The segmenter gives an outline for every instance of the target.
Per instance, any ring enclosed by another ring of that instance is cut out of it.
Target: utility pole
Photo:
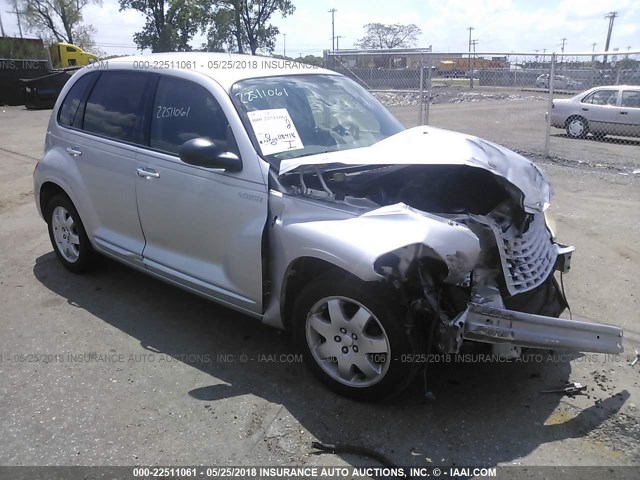
[[[565,37],[561,38],[562,43],[561,46],[561,53],[564,53],[565,47],[565,46],[567,39],[568,38]]]
[[[346,37],[342,36],[339,35],[335,37],[336,39],[336,50],[339,50],[339,40],[340,38],[344,38]]]
[[[336,50],[335,49],[335,13],[338,11],[334,8],[333,8],[329,10],[328,9],[328,13],[331,13],[332,19],[332,51]]]
[[[283,56],[286,57],[286,33],[283,33]]]
[[[608,52],[609,49],[612,32],[614,21],[614,20],[618,15],[618,13],[614,11],[608,13],[604,18],[609,20],[609,25],[608,30],[605,47],[605,52]],[[606,64],[607,62],[607,54],[606,56],[605,54],[603,63]]]
[[[1,15],[0,13],[0,31],[3,37],[5,36],[4,26],[3,25]]]

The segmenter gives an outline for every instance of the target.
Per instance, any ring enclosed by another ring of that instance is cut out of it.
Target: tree
[[[207,13],[212,4],[212,0],[119,0],[120,10],[131,9],[141,12],[147,19],[142,31],[134,34],[133,39],[141,50],[147,48],[154,52],[187,51],[191,50],[189,42],[198,31],[203,28],[209,18]]]
[[[93,41],[94,27],[82,24],[82,10],[90,3],[102,4],[101,0],[17,0],[18,8],[26,23],[27,30],[38,34],[50,43],[57,42],[65,42],[77,45],[86,50],[91,50],[95,45]]]
[[[414,46],[417,42],[417,37],[422,33],[420,28],[414,24],[405,25],[399,24],[390,25],[378,23],[370,23],[363,26],[366,32],[364,37],[355,42],[356,46],[362,49],[381,49],[408,48]]]
[[[217,8],[214,12],[210,13],[209,27],[207,33],[207,43],[201,47],[207,51],[214,52],[242,51],[242,45],[247,43],[246,36],[241,36],[240,49],[238,45],[235,22],[236,18],[235,11],[227,8]]]
[[[278,12],[283,18],[293,13],[295,8],[291,0],[218,0],[215,7],[215,11],[208,16],[211,24],[208,34],[208,44],[212,50],[221,49],[236,50],[240,53],[244,53],[245,49],[249,50],[255,55],[258,50],[272,52],[275,46],[275,41],[280,29],[268,23],[272,15]]]

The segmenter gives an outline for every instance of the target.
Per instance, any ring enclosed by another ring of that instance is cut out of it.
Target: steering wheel
[[[347,137],[347,136],[351,137],[355,140],[359,140],[360,132],[359,127],[353,123],[350,122],[345,126],[341,124],[337,124],[331,131],[343,137]]]

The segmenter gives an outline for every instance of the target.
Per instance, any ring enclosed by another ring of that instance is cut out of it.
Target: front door
[[[615,133],[617,121],[617,109],[616,107],[618,94],[618,90],[614,89],[601,89],[593,92],[582,100],[581,106],[582,114],[587,120],[591,131],[597,133]]]
[[[148,269],[191,289],[246,311],[259,314],[262,310],[262,237],[267,217],[267,191],[264,182],[250,181],[243,172],[232,173],[189,165],[179,160],[178,151],[183,143],[192,138],[206,137],[214,141],[221,151],[238,152],[227,118],[211,92],[203,86],[188,80],[163,75],[159,80],[152,111],[148,149],[141,149],[138,156],[140,172],[137,182],[138,208],[146,242],[143,254],[145,264]],[[243,161],[257,161],[257,157]]]

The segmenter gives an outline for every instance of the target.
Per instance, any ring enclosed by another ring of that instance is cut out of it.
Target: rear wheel
[[[585,118],[579,117],[570,117],[566,123],[566,127],[567,135],[572,138],[584,138],[587,134],[589,130],[588,124]]]
[[[352,277],[347,280],[336,281],[335,276],[325,276],[312,281],[303,289],[296,302],[293,314],[293,333],[295,342],[302,350],[306,363],[317,378],[329,387],[340,394],[361,400],[375,401],[394,396],[406,387],[417,371],[415,363],[411,362],[411,355],[419,351],[416,332],[408,333],[404,325],[405,321],[402,308],[376,286],[372,286]]]
[[[95,253],[91,245],[77,211],[69,198],[65,195],[60,194],[53,197],[49,202],[46,212],[46,219],[51,243],[58,258],[66,268],[75,273],[81,273],[92,267],[95,259]]]

